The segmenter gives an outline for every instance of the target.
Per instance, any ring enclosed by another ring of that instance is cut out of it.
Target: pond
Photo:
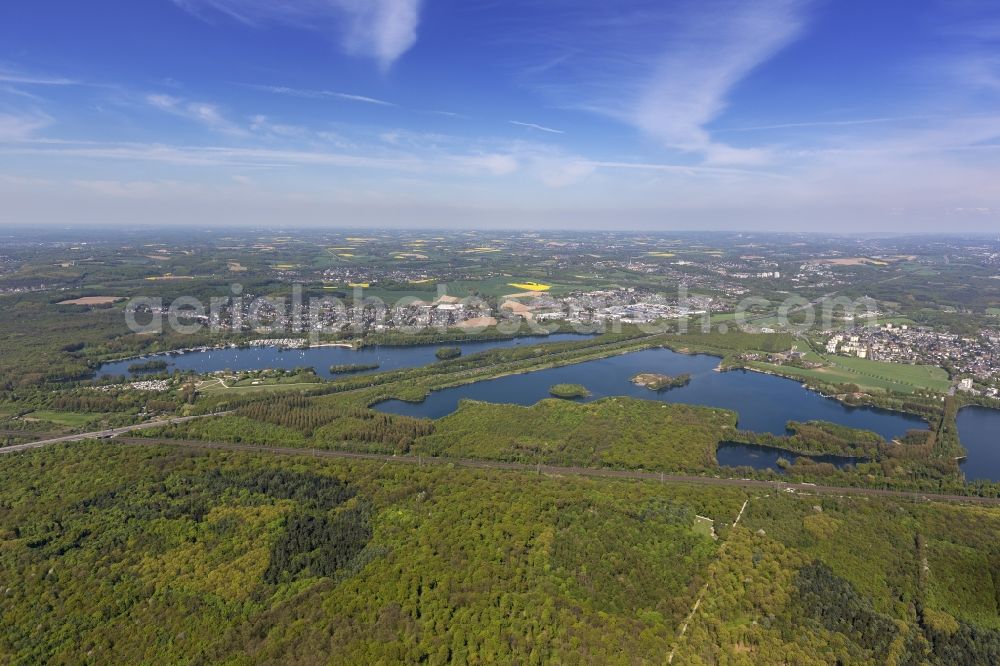
[[[164,360],[169,364],[165,372],[177,370],[207,373],[229,369],[236,371],[271,369],[292,369],[302,367],[312,367],[320,377],[333,378],[328,368],[333,365],[378,363],[380,368],[367,371],[373,372],[423,366],[438,361],[434,353],[442,346],[459,346],[465,355],[492,349],[557,342],[578,341],[585,337],[570,332],[545,336],[522,337],[506,340],[410,346],[386,346],[368,347],[357,350],[344,347],[316,347],[305,349],[285,349],[274,346],[208,349],[182,353],[165,353],[103,364],[97,372],[98,377],[123,375],[136,377],[146,373],[128,371],[129,366],[152,360]]]
[[[718,447],[716,457],[720,466],[739,467],[750,467],[756,470],[764,470],[768,469],[785,472],[778,464],[778,460],[782,458],[790,463],[803,456],[795,453],[775,448],[736,442],[723,442]],[[862,460],[857,458],[829,455],[804,456],[818,463],[830,463],[840,469],[856,464]]]
[[[548,396],[550,386],[561,383],[582,384],[592,392],[590,400],[611,396],[624,396],[729,409],[738,412],[740,429],[786,435],[786,421],[821,420],[873,431],[890,441],[912,429],[926,429],[927,423],[915,416],[869,407],[851,407],[803,388],[798,382],[780,377],[747,371],[716,372],[719,358],[705,355],[685,355],[666,349],[651,349],[618,356],[524,374],[507,376],[432,392],[423,403],[411,403],[395,400],[379,403],[375,408],[386,412],[421,417],[438,418],[453,412],[462,399],[530,405]],[[675,375],[687,373],[692,377],[688,385],[658,393],[632,383],[631,378],[642,371]]]
[[[983,480],[1000,482],[1000,410],[976,406],[962,408],[957,417],[957,422],[960,440],[968,452],[968,458],[960,465],[968,481]]]

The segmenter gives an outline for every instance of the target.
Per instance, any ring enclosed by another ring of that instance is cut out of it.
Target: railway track
[[[558,476],[578,476],[596,478],[626,479],[672,483],[764,489],[801,494],[873,497],[887,497],[927,501],[951,501],[1000,506],[1000,498],[928,492],[854,487],[824,486],[816,484],[707,476],[669,474],[649,471],[534,464],[467,458],[384,455],[320,449],[315,449],[158,438],[118,438],[113,440],[125,445],[140,446],[178,446],[197,449],[260,453],[333,459],[366,460],[413,466],[451,466],[472,469],[513,471]]]

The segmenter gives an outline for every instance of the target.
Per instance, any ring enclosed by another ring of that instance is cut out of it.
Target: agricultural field
[[[59,302],[58,305],[108,305],[124,299],[117,296],[87,296],[73,299],[70,299]]]

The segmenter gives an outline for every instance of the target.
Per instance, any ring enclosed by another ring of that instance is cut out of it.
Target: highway
[[[223,415],[230,412],[222,412],[209,414],[174,418],[165,420],[151,421],[143,423],[98,431],[61,436],[8,446],[0,448],[0,454],[5,454],[40,448],[54,444],[94,439],[109,439],[124,434],[150,428],[183,423],[189,421]],[[31,435],[31,432],[21,432],[20,435]]]

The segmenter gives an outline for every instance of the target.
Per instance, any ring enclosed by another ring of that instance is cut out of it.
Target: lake
[[[915,416],[869,407],[850,407],[806,389],[794,380],[748,371],[715,372],[719,359],[713,356],[680,354],[667,349],[652,349],[524,374],[508,376],[432,392],[422,404],[390,400],[374,406],[380,411],[435,419],[452,413],[463,399],[530,405],[549,396],[549,386],[559,383],[581,383],[592,392],[587,401],[614,395],[730,409],[738,413],[740,429],[786,435],[786,421],[822,420],[876,432],[889,441],[912,429],[926,429],[926,422]],[[207,373],[225,369],[240,370],[314,368],[320,377],[332,378],[329,367],[336,364],[380,363],[379,371],[423,366],[437,361],[435,353],[441,344],[405,347],[383,346],[356,350],[339,347],[320,347],[298,350],[273,347],[223,348],[176,354],[164,353],[105,364],[97,371],[100,377],[120,375],[139,377],[147,373],[127,371],[128,366],[157,358],[169,362],[168,373],[177,370]],[[1000,410],[967,406],[958,415],[959,435],[970,456],[961,466],[969,480],[980,479],[1000,482]],[[717,456],[721,465],[774,469],[779,456],[791,459],[794,455],[763,447],[727,443],[720,446]],[[458,344],[466,355],[497,348],[581,340],[575,333]],[[643,371],[674,375],[691,374],[690,384],[659,393],[633,384],[630,378]],[[851,460],[832,457],[828,462],[844,464]]]
[[[979,479],[1000,482],[1000,410],[974,406],[960,409],[957,419],[958,430],[961,443],[968,450],[968,459],[961,464],[962,471],[970,481]]]
[[[437,418],[453,413],[462,399],[529,405],[549,396],[549,386],[559,383],[575,383],[585,385],[593,394],[588,400],[611,396],[622,396],[731,409],[738,413],[740,429],[786,435],[786,421],[821,420],[873,431],[890,441],[911,429],[926,429],[927,423],[915,416],[869,407],[851,407],[804,388],[796,381],[749,371],[716,372],[720,360],[713,356],[680,354],[667,349],[651,349],[618,356],[518,375],[512,375],[432,392],[422,404],[393,400],[374,405],[377,410],[404,415]],[[662,392],[656,392],[633,384],[630,378],[641,372],[653,372],[674,375],[689,373],[692,381],[685,386]]]
[[[97,371],[98,378],[119,375],[138,377],[148,373],[128,371],[130,365],[150,360],[164,360],[170,364],[165,372],[177,370],[207,373],[229,369],[237,371],[271,369],[292,369],[302,367],[313,367],[319,376],[327,378],[348,376],[342,374],[334,375],[329,372],[330,365],[380,363],[380,368],[357,374],[423,366],[438,361],[434,353],[442,346],[458,346],[467,355],[492,349],[538,344],[581,340],[589,337],[571,333],[563,333],[544,336],[522,337],[506,340],[410,346],[386,346],[368,347],[357,350],[343,347],[317,347],[305,349],[282,349],[274,346],[209,349],[184,353],[163,353],[103,364]]]

